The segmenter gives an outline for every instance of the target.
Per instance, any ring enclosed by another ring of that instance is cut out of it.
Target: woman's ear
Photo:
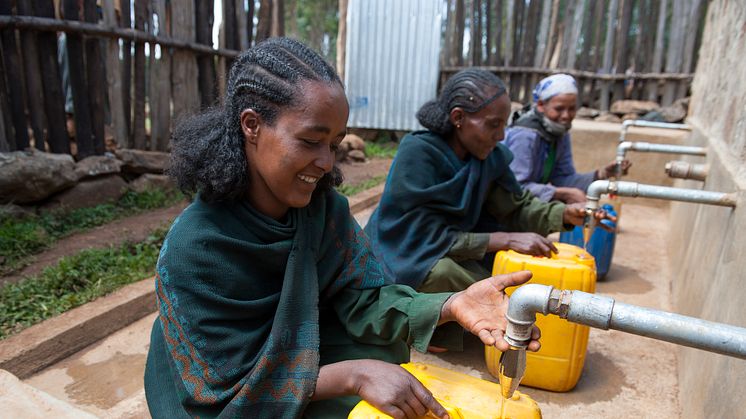
[[[545,105],[543,101],[539,99],[536,103],[536,110],[541,113],[544,113],[545,111]]]
[[[465,113],[462,108],[458,107],[454,107],[451,111],[449,117],[450,121],[456,128],[460,128],[463,123],[464,117],[465,117]]]
[[[252,109],[244,109],[240,115],[240,119],[241,129],[247,142],[255,144],[258,136],[261,124],[261,116]]]

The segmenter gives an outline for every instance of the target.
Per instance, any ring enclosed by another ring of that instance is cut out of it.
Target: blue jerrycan
[[[611,228],[613,232],[609,232],[599,227],[595,228],[593,233],[589,241],[587,251],[595,258],[597,270],[597,279],[600,280],[604,279],[610,268],[613,256],[616,238],[616,223],[605,218],[601,223]],[[567,243],[583,248],[583,237],[582,226],[576,226],[573,230],[566,232],[561,232],[559,240],[562,243]],[[615,218],[617,215],[613,208],[610,204],[605,204],[600,207]]]

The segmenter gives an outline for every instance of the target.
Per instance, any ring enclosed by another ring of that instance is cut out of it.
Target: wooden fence
[[[540,78],[553,73],[564,72],[574,75],[579,83],[581,104],[608,111],[610,102],[621,99],[654,100],[665,106],[688,94],[706,15],[707,0],[448,0],[448,12],[444,51],[441,62],[441,80],[465,67],[480,66],[494,71],[508,83],[512,99],[525,103],[531,101],[531,91]]]
[[[227,68],[238,52],[265,38],[283,34],[283,0],[248,1],[247,9],[243,0],[222,0],[220,48],[213,49],[214,0],[103,0],[98,7],[96,0],[0,0],[0,74],[0,142],[0,151],[22,150],[31,146],[49,152],[74,154],[78,159],[105,152],[107,139],[114,139],[117,147],[166,151],[174,119],[215,104],[224,88]],[[63,69],[72,95],[73,107],[66,112]],[[67,118],[74,119],[74,141],[66,128]],[[67,69],[59,67],[59,53],[66,56]],[[65,33],[64,48],[57,48],[61,33]]]

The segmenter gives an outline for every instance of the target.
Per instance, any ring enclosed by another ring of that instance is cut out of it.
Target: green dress
[[[432,339],[435,345],[458,349],[463,331],[455,322],[436,328],[441,307],[450,294],[418,294],[407,286],[387,285],[382,270],[370,251],[367,238],[350,214],[346,199],[333,191],[316,193],[308,207],[291,210],[282,222],[266,217],[244,202],[209,204],[197,198],[174,222],[163,245],[157,266],[156,295],[160,314],[153,327],[145,375],[145,391],[152,417],[344,417],[359,399],[348,397],[309,403],[321,365],[349,359],[373,358],[398,363],[409,360],[409,345],[423,352]]]

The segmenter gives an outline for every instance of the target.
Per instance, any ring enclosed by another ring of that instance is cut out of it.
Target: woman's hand
[[[509,345],[503,338],[507,323],[505,316],[507,311],[509,298],[504,292],[505,288],[520,285],[528,281],[532,275],[530,271],[522,271],[509,274],[495,276],[480,281],[472,285],[465,290],[454,294],[446,301],[441,310],[441,324],[450,321],[456,321],[464,328],[480,338],[485,345],[494,345],[500,352],[509,350]],[[528,350],[537,351],[540,347],[540,330],[534,325]]]
[[[417,418],[425,415],[429,411],[439,418],[448,418],[445,408],[437,402],[430,391],[410,373],[400,366],[376,360],[345,361],[353,364],[352,368],[347,372],[352,377],[354,394],[356,394],[381,411],[394,418]]]
[[[583,225],[586,213],[585,208],[583,204],[573,204],[571,205],[567,205],[563,213],[563,224]],[[617,217],[612,216],[602,209],[596,209],[593,214],[597,221],[600,221],[604,219],[608,219],[616,223]],[[612,233],[613,229],[604,225],[605,224],[598,223],[597,225]]]
[[[556,187],[553,199],[555,199],[568,204],[579,203],[585,203],[586,199],[585,192],[580,189],[572,187]]]
[[[615,160],[602,168],[597,170],[597,176],[596,176],[599,180],[603,180],[618,176],[617,175],[617,165]],[[626,159],[621,162],[621,175],[627,175],[628,171],[632,164],[629,160]]]
[[[490,234],[490,240],[488,246],[488,251],[493,252],[504,250],[513,250],[520,253],[536,256],[540,256],[551,257],[551,252],[556,252],[558,251],[549,239],[535,233],[511,233],[497,232]]]

